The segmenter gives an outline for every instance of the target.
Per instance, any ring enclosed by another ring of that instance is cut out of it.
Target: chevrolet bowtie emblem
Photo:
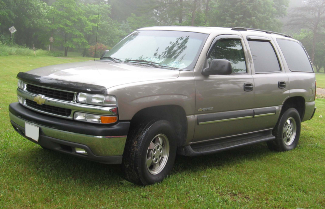
[[[46,101],[45,96],[41,95],[36,95],[38,96],[34,97],[33,101],[34,101],[39,105],[43,105],[45,102]]]

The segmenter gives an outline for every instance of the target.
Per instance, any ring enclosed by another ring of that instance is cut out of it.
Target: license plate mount
[[[39,127],[29,123],[25,122],[25,136],[30,138],[37,142],[38,142],[39,138]]]

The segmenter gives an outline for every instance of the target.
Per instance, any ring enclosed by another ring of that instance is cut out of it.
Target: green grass
[[[325,142],[324,123],[325,115],[325,99],[317,99],[317,111],[313,120],[303,123],[300,144],[294,151],[279,153],[269,151],[264,143],[211,155],[193,158],[183,157],[178,157],[171,175],[160,184],[143,187],[136,186],[126,181],[121,177],[122,173],[119,165],[105,165],[87,161],[51,151],[47,151],[25,139],[14,132],[9,122],[8,111],[8,104],[16,101],[16,88],[17,84],[16,73],[47,65],[84,60],[76,57],[67,59],[48,57],[9,56],[0,58],[0,85],[1,89],[0,116],[1,121],[0,128],[0,208],[325,208]]]
[[[316,74],[317,88],[321,88],[325,89],[325,73],[318,73]]]

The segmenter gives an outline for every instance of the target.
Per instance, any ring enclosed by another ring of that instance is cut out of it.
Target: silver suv
[[[301,129],[301,122],[311,119],[315,111],[315,76],[309,58],[300,42],[285,35],[272,32],[241,28],[166,27],[140,28],[125,38],[102,56],[101,60],[45,67],[18,74],[18,102],[10,104],[10,120],[15,130],[23,136],[45,148],[99,162],[110,164],[122,164],[126,179],[137,184],[146,185],[162,181],[172,169],[176,155],[194,156],[213,153],[228,149],[265,141],[271,150],[284,151],[293,149],[297,146]]]

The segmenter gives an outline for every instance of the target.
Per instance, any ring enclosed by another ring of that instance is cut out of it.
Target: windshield
[[[157,67],[175,69],[180,69],[193,70],[197,59],[205,41],[208,36],[207,34],[196,33],[192,32],[166,31],[136,31],[121,41],[109,51],[104,54],[102,58],[121,62],[146,64]]]

